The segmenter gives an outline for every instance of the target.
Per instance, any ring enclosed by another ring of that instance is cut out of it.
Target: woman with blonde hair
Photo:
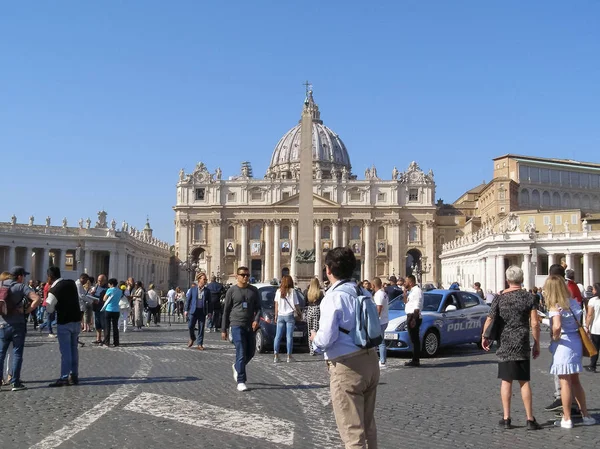
[[[587,409],[585,393],[579,379],[579,374],[582,370],[582,343],[578,329],[583,313],[578,301],[571,299],[571,295],[565,284],[564,279],[558,276],[550,276],[543,286],[551,324],[551,332],[552,342],[549,349],[552,354],[552,363],[549,374],[558,375],[561,388],[561,397],[563,408],[563,416],[561,420],[555,422],[556,426],[569,429],[573,427],[571,419],[571,402],[574,395],[582,413],[583,419],[583,425],[596,425],[595,419],[590,416]]]
[[[306,313],[308,329],[308,334],[310,337],[311,331],[317,332],[319,330],[320,310],[320,304],[323,297],[323,293],[320,287],[319,279],[313,278],[310,282],[306,295],[307,299],[307,306]],[[309,337],[309,348],[311,357],[315,355],[315,349]]]
[[[274,363],[279,362],[278,352],[284,328],[286,333],[287,361],[288,363],[292,361],[293,341],[293,332],[295,324],[294,312],[299,310],[299,303],[292,279],[289,275],[282,276],[280,288],[276,292],[274,300],[275,314],[274,318],[277,324],[277,328],[274,343]]]

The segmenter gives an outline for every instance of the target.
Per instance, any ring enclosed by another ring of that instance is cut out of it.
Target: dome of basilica
[[[322,122],[317,104],[313,100],[312,91],[309,91],[306,102],[313,115],[312,134],[313,172],[316,178],[329,179],[338,177],[343,172],[350,173],[351,167],[349,156],[346,148],[339,136]],[[279,141],[274,149],[269,167],[267,171],[267,177],[278,178],[294,178],[298,175],[300,159],[301,127],[300,122],[285,134]]]

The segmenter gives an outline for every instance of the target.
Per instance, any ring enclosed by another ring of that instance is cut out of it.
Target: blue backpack
[[[377,308],[373,300],[368,296],[363,295],[361,288],[356,284],[355,308],[356,312],[355,325],[353,329],[349,330],[339,327],[339,331],[352,336],[356,346],[366,349],[375,347],[379,345],[383,342],[383,337]],[[336,287],[343,284],[352,281],[346,280],[341,282]]]

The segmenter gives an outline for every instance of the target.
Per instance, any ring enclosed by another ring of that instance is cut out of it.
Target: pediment
[[[334,207],[340,207],[340,205],[335,202],[313,193],[313,208],[325,207],[329,208]],[[282,206],[299,207],[299,194],[296,194],[288,198],[273,204],[273,206]]]

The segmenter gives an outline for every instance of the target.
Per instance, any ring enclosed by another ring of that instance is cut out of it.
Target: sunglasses
[[[238,273],[238,276],[247,277],[249,277],[249,273]]]

